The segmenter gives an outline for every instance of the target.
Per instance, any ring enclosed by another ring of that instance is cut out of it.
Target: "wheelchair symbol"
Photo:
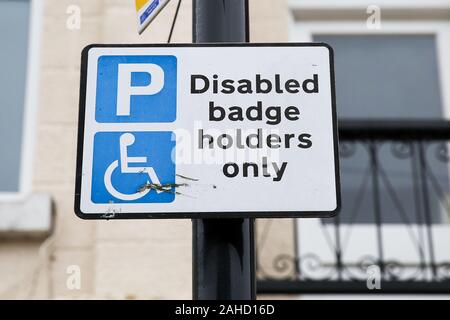
[[[146,173],[153,184],[161,184],[153,167],[130,167],[129,164],[134,163],[147,163],[147,157],[129,157],[127,148],[135,143],[135,136],[131,133],[125,133],[120,136],[119,144],[120,150],[120,167],[121,173],[130,174],[139,174]],[[115,169],[119,167],[119,160],[114,160],[108,167],[105,172],[104,179],[104,183],[107,190],[110,194],[118,199],[126,201],[132,201],[140,199],[149,193],[152,189],[147,189],[131,194],[125,194],[116,190],[112,184],[112,175]],[[156,190],[159,194],[163,190]]]

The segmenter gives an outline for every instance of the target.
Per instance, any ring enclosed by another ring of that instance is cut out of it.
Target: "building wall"
[[[0,241],[0,298],[64,298],[191,299],[191,222],[187,220],[99,221],[83,221],[76,217],[73,211],[74,186],[80,67],[80,53],[84,46],[93,43],[162,43],[166,42],[177,1],[172,1],[140,37],[137,33],[134,0],[35,0],[43,5],[41,41],[40,90],[33,175],[33,192],[51,195],[54,206],[54,229],[49,239],[30,240],[25,237]],[[257,42],[287,41],[287,8],[284,1],[278,1],[275,7],[272,0],[250,0],[251,20],[251,40]],[[183,0],[172,42],[191,42],[191,0]],[[81,278],[81,289],[69,289],[79,267]],[[80,30],[72,27],[78,9],[81,14]]]

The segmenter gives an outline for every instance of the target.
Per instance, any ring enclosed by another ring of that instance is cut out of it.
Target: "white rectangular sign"
[[[82,66],[75,210],[81,218],[195,218],[218,217],[322,217],[335,215],[340,203],[332,48],[320,43],[300,44],[282,44],[166,45],[92,45],[85,48],[82,55]]]

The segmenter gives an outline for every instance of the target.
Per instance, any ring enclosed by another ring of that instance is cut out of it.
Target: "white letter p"
[[[136,95],[153,95],[159,93],[164,86],[164,72],[162,68],[155,64],[147,64],[140,63],[136,64],[118,64],[118,77],[117,110],[117,116],[130,116],[130,104],[131,96]],[[131,86],[133,72],[149,73],[151,79],[149,84],[144,86]]]

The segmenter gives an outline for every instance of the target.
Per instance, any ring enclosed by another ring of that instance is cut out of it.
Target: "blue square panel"
[[[94,135],[94,146],[91,201],[98,204],[119,203],[171,203],[175,198],[175,190],[168,185],[175,183],[175,133],[168,131],[162,132],[99,132]],[[150,184],[166,187],[164,191],[144,187]]]
[[[168,55],[166,56],[101,56],[98,60],[95,117],[96,121],[102,123],[174,122],[176,118],[177,67],[177,57]]]

